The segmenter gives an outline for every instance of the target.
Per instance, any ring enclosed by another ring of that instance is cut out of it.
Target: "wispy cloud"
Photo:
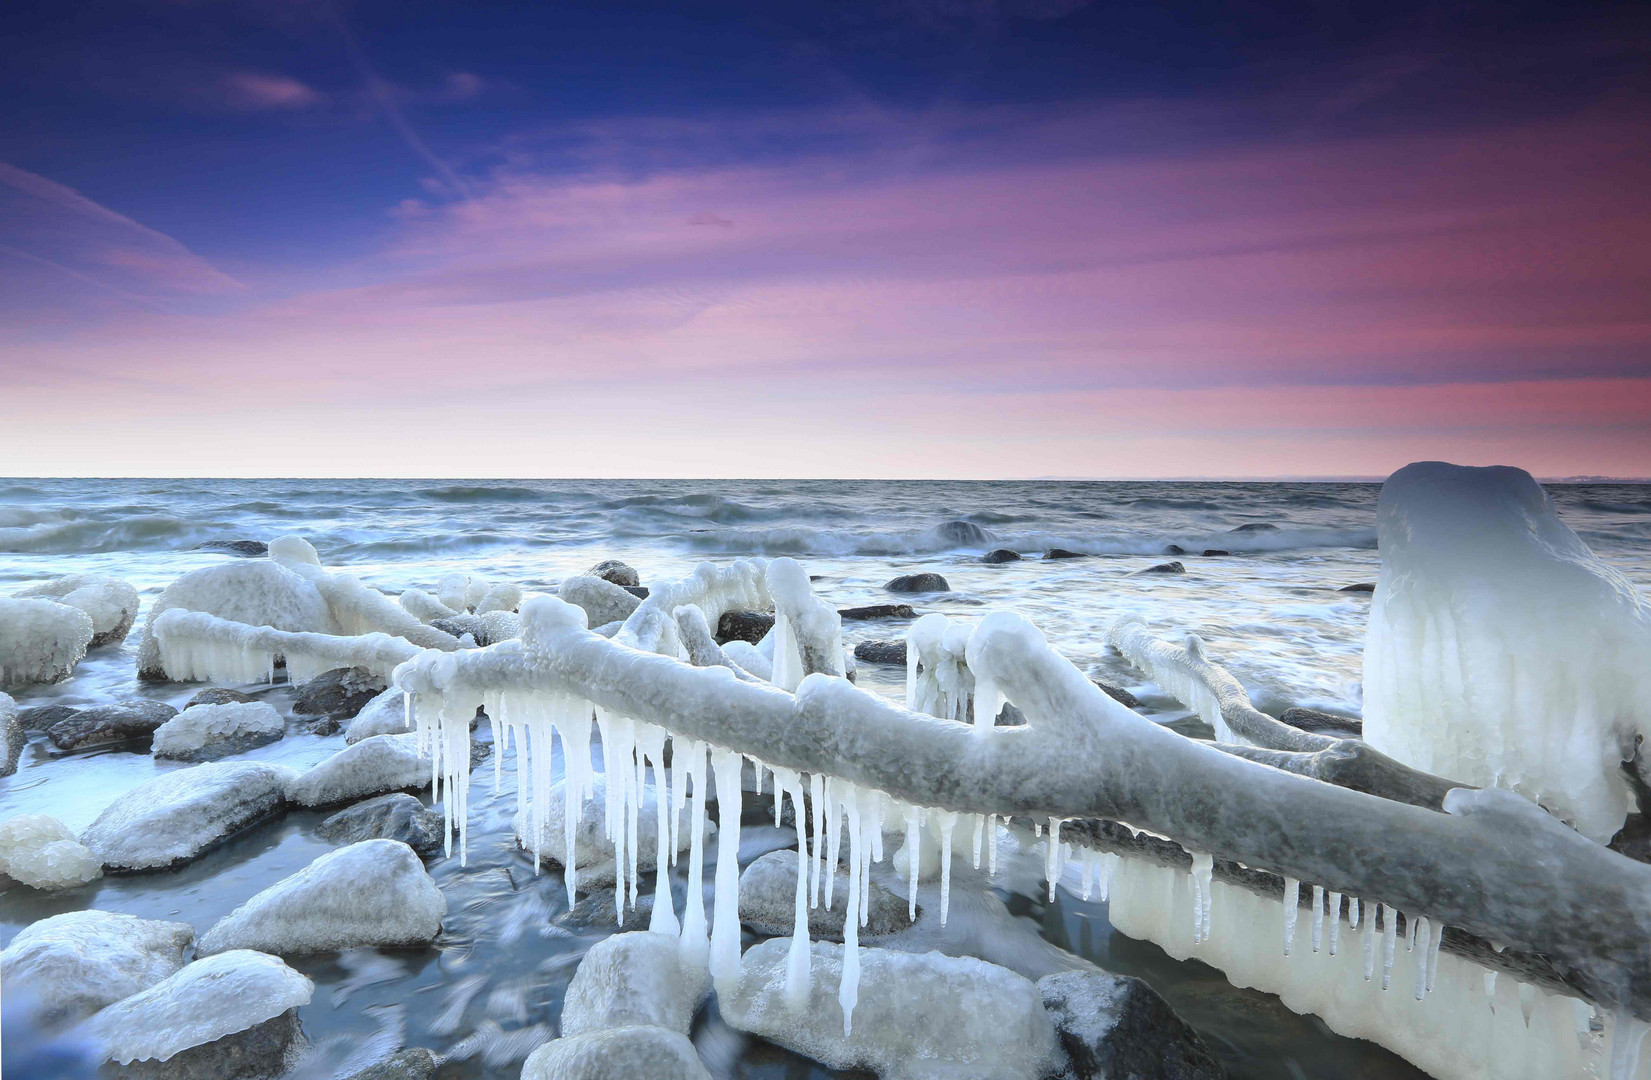
[[[327,96],[297,79],[283,75],[252,72],[238,72],[225,77],[222,84],[226,100],[232,107],[259,110],[284,110],[313,108],[326,102]]]

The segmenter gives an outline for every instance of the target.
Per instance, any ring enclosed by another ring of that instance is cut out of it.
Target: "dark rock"
[[[25,731],[36,730],[47,730],[54,724],[75,714],[81,710],[76,707],[64,705],[46,705],[22,709],[17,712],[17,720]]]
[[[1171,543],[1166,546],[1161,554],[1178,556],[1187,554],[1187,550],[1177,544]]]
[[[1304,731],[1358,738],[1362,738],[1362,721],[1319,710],[1300,707],[1292,707],[1284,711],[1280,718],[1283,723]]]
[[[194,550],[212,551],[246,557],[255,557],[267,555],[269,546],[263,541],[244,539],[218,540],[207,541],[196,545]]]
[[[150,737],[155,729],[177,714],[177,709],[165,703],[145,700],[131,700],[112,704],[81,709],[47,728],[47,734],[59,749],[67,750],[96,745],[125,742]]]
[[[212,705],[236,703],[249,703],[258,700],[252,696],[236,690],[218,687],[210,687],[200,691],[190,698],[184,707],[185,709],[197,705]]]
[[[397,840],[407,844],[420,854],[428,854],[443,847],[443,815],[427,808],[414,796],[398,792],[367,799],[329,816],[316,829],[323,838],[340,845],[378,838]]]
[[[608,934],[648,929],[655,899],[651,893],[639,893],[634,909],[627,902],[623,921],[616,924],[615,903],[615,891],[611,886],[584,891],[579,901],[552,921],[557,925],[573,931],[598,931]]]
[[[989,564],[1001,564],[1022,560],[1022,556],[1016,552],[1008,549],[999,548],[991,551],[981,557],[981,562]]]
[[[305,715],[324,715],[335,722],[353,718],[367,702],[387,688],[387,681],[367,668],[355,667],[329,670],[299,686],[292,708],[293,713]]]
[[[637,585],[625,585],[621,586],[624,590],[641,599],[646,599],[650,594],[650,588]]]
[[[99,1076],[113,1080],[264,1080],[284,1073],[286,1056],[305,1043],[295,1008],[248,1029],[180,1052],[165,1061],[143,1060],[124,1065],[108,1062],[99,1071]]]
[[[1139,700],[1128,691],[1098,679],[1091,679],[1093,683],[1111,698],[1131,709],[1137,709],[1140,705]]]
[[[338,733],[342,728],[341,722],[336,718],[329,716],[324,716],[318,719],[305,724],[305,729],[308,733],[320,736],[330,736]]]
[[[15,773],[22,752],[27,742],[27,734],[14,713],[0,719],[0,777],[10,776]]]
[[[1139,979],[1100,971],[1064,971],[1039,979],[1037,985],[1071,1067],[1067,1075],[1075,1080],[1222,1080],[1227,1075],[1218,1058],[1195,1032],[1156,991]]]
[[[899,576],[886,583],[884,587],[889,591],[898,593],[951,592],[951,587],[944,577],[937,573],[924,572],[916,574]]]
[[[1238,533],[1272,531],[1277,531],[1279,527],[1271,523],[1257,522],[1255,523],[1244,523],[1228,531]]]
[[[895,641],[880,640],[862,642],[855,645],[853,652],[855,659],[872,663],[905,665],[907,661],[907,645],[905,641]]]
[[[722,614],[717,624],[715,640],[719,645],[734,641],[743,641],[753,644],[758,644],[774,626],[775,616],[770,613],[743,611],[731,611]]]
[[[1071,551],[1067,549],[1059,548],[1052,548],[1047,551],[1043,557],[1046,560],[1073,559],[1087,557],[1080,553]]]
[[[1142,574],[1182,574],[1186,572],[1184,565],[1179,561],[1172,561],[1164,563],[1157,564],[1136,572]]]
[[[1365,582],[1354,584],[1340,588],[1338,591],[1342,592],[1357,593],[1374,593],[1376,586],[1374,582]]]
[[[467,613],[435,619],[429,624],[434,628],[442,631],[456,638],[461,638],[468,633],[480,645],[481,623],[480,617]]]
[[[404,1049],[384,1060],[348,1076],[343,1080],[429,1080],[434,1074],[437,1063],[432,1051],[422,1048]]]
[[[990,541],[991,536],[979,526],[967,521],[956,520],[943,523],[933,530],[937,538],[947,542],[953,546],[982,546]]]
[[[740,875],[739,908],[741,921],[759,933],[771,936],[789,936],[794,930],[795,898],[798,876],[796,850],[787,849],[768,852],[751,863]],[[885,936],[907,928],[911,923],[908,902],[874,880],[869,883],[870,900],[867,909],[867,925],[859,930],[861,938]],[[833,884],[833,907],[811,907],[808,912],[809,935],[816,940],[842,941],[844,929],[848,875],[839,869]]]
[[[1206,557],[1230,556],[1232,552],[1221,549],[1205,549],[1201,554]]]
[[[850,620],[865,620],[883,618],[916,618],[917,613],[910,605],[900,604],[878,604],[839,609],[840,618]]]
[[[621,560],[608,559],[598,563],[587,571],[588,575],[600,578],[622,587],[633,587],[641,585],[638,572]]]

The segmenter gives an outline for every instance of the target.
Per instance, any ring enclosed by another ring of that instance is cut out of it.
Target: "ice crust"
[[[89,648],[123,641],[134,623],[140,604],[138,591],[128,582],[107,576],[77,574],[60,577],[13,594],[18,598],[46,598],[80,609],[92,619],[94,632]]]
[[[131,915],[95,910],[66,912],[35,922],[18,933],[0,956],[0,976],[7,994],[27,993],[34,1001],[37,1021],[45,1025],[77,1022],[104,1007],[153,986],[183,968],[195,938],[189,924],[142,919]]]
[[[0,822],[0,873],[32,888],[53,891],[76,887],[103,876],[101,862],[90,850],[78,842],[72,832],[58,820],[46,815],[21,815]]]
[[[352,745],[377,735],[388,734],[404,734],[411,731],[403,693],[395,687],[391,687],[372,699],[345,725],[345,744]]]
[[[242,828],[273,813],[283,804],[286,786],[298,778],[296,771],[285,766],[260,762],[220,762],[202,764],[162,774],[134,788],[111,803],[82,834],[81,840],[108,869],[135,870],[161,869],[189,859]]]
[[[264,702],[191,705],[156,729],[153,736],[152,751],[156,757],[189,760],[222,756],[277,740],[284,734],[284,722],[274,707]]]
[[[335,633],[339,630],[325,600],[315,585],[285,566],[267,559],[251,559],[217,564],[186,573],[166,587],[150,609],[139,648],[138,669],[141,676],[165,675],[159,641],[155,634],[156,619],[171,609],[204,612],[232,622],[293,632]]]
[[[616,1027],[655,1026],[687,1034],[700,1004],[708,997],[712,982],[704,966],[682,959],[677,938],[669,934],[639,931],[614,935],[594,945],[581,961],[564,998],[561,1028],[563,1035],[577,1035]]]
[[[291,779],[285,794],[291,801],[307,807],[328,806],[398,790],[423,788],[432,782],[432,760],[421,751],[416,734],[373,736],[346,748]]]
[[[1635,738],[1651,732],[1651,607],[1633,583],[1602,561],[1561,521],[1543,489],[1524,471],[1506,467],[1475,468],[1424,461],[1399,470],[1384,484],[1376,512],[1382,564],[1371,611],[1364,656],[1364,736],[1371,745],[1412,766],[1470,784],[1508,787],[1547,807],[1597,841],[1608,841],[1635,805],[1619,764],[1633,755]]]
[[[311,1001],[313,982],[272,955],[238,949],[197,960],[160,982],[100,1011],[86,1025],[108,1058],[123,1064],[138,1060],[167,1061],[181,1051],[248,1029]]]
[[[629,617],[641,603],[640,599],[620,586],[591,575],[579,575],[563,580],[556,595],[586,612],[589,626],[598,626],[614,621],[622,621]]]
[[[387,947],[426,944],[435,939],[447,910],[446,901],[413,850],[403,842],[387,839],[368,839],[320,856],[302,871],[268,887],[222,918],[200,939],[198,950],[202,956],[237,949],[249,949],[284,956],[376,946]]]
[[[16,689],[32,684],[49,684],[65,680],[83,658],[95,632],[93,618],[79,608],[47,599],[15,599],[0,597],[0,689]]]
[[[712,1079],[686,1035],[662,1028],[643,1026],[611,1029],[555,1039],[543,1044],[528,1057],[522,1068],[521,1080],[702,1080]]]

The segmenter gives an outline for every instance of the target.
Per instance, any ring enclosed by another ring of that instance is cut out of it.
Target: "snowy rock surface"
[[[43,599],[18,599],[0,598],[0,689],[16,689],[30,684],[59,682],[68,677],[80,661],[94,635],[92,618],[78,608]]]
[[[589,626],[599,626],[613,621],[626,619],[642,602],[620,586],[592,575],[579,575],[563,580],[556,593],[561,599],[585,611]]]
[[[272,814],[283,805],[285,787],[298,778],[296,772],[288,767],[260,762],[221,762],[203,764],[162,774],[115,799],[82,834],[81,840],[108,869],[135,870],[161,869],[189,859],[241,829]]]
[[[317,587],[300,575],[268,558],[218,564],[184,574],[163,591],[149,611],[139,649],[138,668],[140,678],[164,679],[159,646],[152,629],[157,615],[172,608],[203,612],[253,626],[266,626],[283,631],[333,633],[338,631],[327,604]]]
[[[362,707],[345,727],[345,741],[349,746],[374,736],[385,734],[402,734],[411,731],[406,715],[405,697],[399,689],[391,687],[376,696]]]
[[[224,757],[279,740],[284,735],[284,722],[273,706],[262,702],[194,705],[186,709],[155,729],[152,750],[156,757],[190,761],[200,761]]]
[[[0,873],[32,888],[50,891],[76,887],[102,876],[101,862],[91,851],[77,841],[73,833],[58,820],[46,815],[20,815],[0,823]]]
[[[96,745],[125,742],[150,736],[160,727],[177,715],[177,709],[165,703],[145,700],[131,700],[76,710],[68,716],[53,723],[47,728],[47,734],[58,748],[66,750]]]
[[[122,1063],[148,1059],[166,1061],[186,1050],[257,1026],[310,1001],[314,990],[311,981],[275,957],[239,949],[198,960],[156,984],[106,1008],[91,1019],[87,1028],[109,1059]]]
[[[612,884],[615,879],[614,848],[606,833],[606,788],[604,775],[595,774],[592,784],[594,792],[585,802],[575,834],[575,864],[581,885]],[[545,824],[540,836],[540,856],[542,860],[566,866],[564,782],[558,781],[548,788]],[[652,871],[656,865],[658,826],[657,806],[651,780],[637,813],[637,867],[640,872]],[[677,833],[677,851],[687,851],[691,842],[690,806],[686,801],[680,809]],[[517,844],[532,853],[531,823],[518,814],[515,820]],[[715,823],[706,822],[706,841],[717,834]]]
[[[710,976],[704,966],[683,961],[677,936],[643,931],[613,935],[593,946],[580,963],[565,995],[561,1026],[564,1035],[578,1035],[616,1027],[655,1026],[687,1034],[699,1006],[710,992]]]
[[[155,985],[182,968],[194,939],[193,929],[185,923],[146,920],[130,915],[88,909],[56,915],[24,927],[0,955],[0,976],[8,993],[27,992],[41,1010],[37,1018],[44,1024],[78,1021],[106,1006]]]
[[[766,853],[746,867],[739,877],[739,907],[741,920],[760,934],[782,936],[792,934],[795,917],[795,897],[798,874],[796,851],[782,850]],[[910,924],[908,903],[874,880],[869,886],[868,923],[858,931],[861,937],[888,935],[907,928]],[[819,906],[808,910],[809,935],[812,939],[842,940],[849,887],[847,873],[838,868],[832,890],[833,908],[825,907],[823,889]]]
[[[124,640],[134,623],[140,602],[136,589],[127,582],[107,576],[77,574],[64,576],[18,592],[15,597],[50,599],[80,609],[92,619],[94,632],[88,647],[95,647]]]
[[[443,814],[427,809],[416,797],[398,792],[369,799],[338,812],[325,819],[317,829],[321,836],[336,843],[349,843],[378,838],[401,841],[423,856],[443,847]]]
[[[419,753],[416,734],[374,736],[348,747],[314,766],[294,779],[286,794],[290,800],[303,806],[318,807],[348,802],[379,794],[406,789],[420,789],[431,784],[432,764],[429,758]]]
[[[838,999],[845,947],[821,942],[811,945],[810,999],[802,1010],[789,1009],[784,998],[789,939],[772,938],[745,951],[736,992],[718,997],[722,1016],[732,1027],[758,1035],[836,1069],[865,1068],[888,1080],[1042,1080],[1061,1060],[1054,1029],[1035,984],[1010,970],[970,958],[952,958],[937,953],[909,954],[874,948],[860,949],[858,996],[851,1032],[845,1036],[843,1011]]]
[[[27,739],[25,730],[19,718],[19,713],[14,699],[4,692],[0,692],[0,778],[14,773]]]
[[[599,562],[587,571],[588,575],[600,578],[621,587],[640,587],[640,578],[638,572],[632,567],[620,560],[609,559]]]
[[[543,1044],[529,1056],[523,1066],[520,1080],[712,1080],[693,1045],[684,1034],[656,1027],[631,1027],[613,1029],[555,1039]]]
[[[1211,1050],[1159,994],[1141,980],[1097,971],[1069,971],[1046,976],[1036,983],[1071,1065],[1067,1075],[1078,1080],[1106,1080],[1118,1077],[1159,1076],[1183,1080],[1222,1080],[1227,1073]]]
[[[437,936],[448,905],[412,848],[398,841],[371,838],[323,855],[299,872],[262,891],[223,918],[201,937],[197,950],[203,955],[247,948],[282,956],[376,946],[385,947],[427,944]]]

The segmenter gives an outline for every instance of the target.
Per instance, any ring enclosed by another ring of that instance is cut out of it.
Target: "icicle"
[[[1434,927],[1431,947],[1426,957],[1426,990],[1430,992],[1433,990],[1436,977],[1439,954],[1441,950],[1443,934],[1445,928],[1442,924]]]
[[[1644,1037],[1651,1026],[1627,1013],[1619,1013],[1614,1015],[1610,1060],[1610,1080],[1631,1080],[1637,1074],[1639,1058]]]
[[[1194,914],[1193,940],[1196,945],[1209,938],[1213,903],[1212,889],[1213,859],[1211,854],[1194,852],[1192,856],[1191,875],[1194,892]],[[1087,895],[1087,871],[1086,867],[1086,890]]]
[[[1406,921],[1406,930],[1407,952],[1413,952],[1416,948],[1418,928],[1418,921],[1416,917],[1407,916]]]
[[[1350,897],[1348,902],[1349,908],[1349,928],[1355,930],[1359,929],[1360,925],[1360,919],[1361,911],[1359,897]]]
[[[718,793],[721,827],[719,831],[714,890],[713,923],[710,941],[710,972],[722,993],[732,993],[740,971],[740,928],[738,897],[742,758],[733,752],[715,746],[711,751],[711,761]]]
[[[1286,876],[1284,880],[1284,955],[1290,956],[1299,912],[1299,892],[1300,884],[1298,879]]]
[[[793,937],[788,952],[784,997],[786,1006],[794,1012],[807,1008],[810,994],[810,944],[808,930],[807,852],[799,841]],[[775,785],[790,795],[796,820],[801,824],[806,816],[803,804],[803,781],[799,774],[791,770],[775,768]],[[738,931],[736,927],[736,955]]]
[[[824,779],[821,774],[816,773],[809,775],[809,787],[811,807],[810,861],[810,908],[818,908],[820,894],[821,863],[823,858],[824,794]]]
[[[996,878],[998,870],[998,848],[997,825],[997,815],[994,813],[989,815],[987,828],[988,834],[989,862],[989,877]]]
[[[915,922],[917,911],[917,892],[920,869],[921,817],[922,813],[918,808],[908,806],[905,815],[905,844],[908,863],[908,895],[909,921]]]
[[[1382,922],[1382,941],[1383,955],[1382,988],[1385,992],[1389,987],[1395,958],[1397,941],[1397,912],[1391,907],[1382,903],[1378,908]]]
[[[1494,970],[1487,970],[1483,972],[1483,982],[1486,999],[1491,999],[1491,1006],[1493,1013],[1495,1010],[1494,1000],[1497,977],[1498,973]]]
[[[675,914],[673,897],[671,892],[668,852],[671,841],[668,820],[670,813],[667,785],[667,771],[662,762],[666,736],[664,730],[645,725],[639,735],[642,745],[644,761],[652,766],[656,801],[656,840],[655,897],[649,925],[650,931],[674,935],[680,934],[680,927]]]
[[[1113,876],[1117,867],[1121,862],[1121,857],[1111,852],[1102,855],[1102,866],[1099,878],[1099,899],[1103,902],[1109,901]]]
[[[671,754],[668,789],[671,801],[670,811],[668,818],[670,832],[669,855],[671,865],[677,865],[680,843],[680,826],[682,808],[686,805],[686,793],[687,757],[678,752],[687,748],[691,744],[685,739],[673,739],[668,743]]]
[[[1328,950],[1330,955],[1337,955],[1341,928],[1341,915],[1342,893],[1333,891],[1328,894],[1328,911],[1330,919],[1330,930]]]
[[[1376,937],[1376,919],[1373,912],[1364,918],[1362,933],[1363,967],[1364,979],[1368,982],[1372,980],[1374,973]]]
[[[839,1001],[844,1017],[844,1036],[849,1037],[852,1031],[852,1013],[857,1000],[859,968],[858,943],[861,861],[862,850],[864,846],[857,792],[852,784],[843,783],[842,808],[848,819],[850,875],[844,930],[843,968],[839,988]]]
[[[949,909],[949,896],[951,880],[952,838],[958,814],[940,810],[937,814],[940,828],[941,872],[941,900],[940,921],[942,926],[946,925]]]
[[[976,814],[972,816],[974,827],[973,831],[972,864],[973,869],[978,870],[981,864],[982,843],[984,835],[985,815]]]
[[[1419,1001],[1425,997],[1427,990],[1427,955],[1429,950],[1431,926],[1428,918],[1421,917],[1412,921],[1412,927],[1415,931],[1415,939],[1421,948],[1421,955],[1416,962],[1415,987],[1415,998]]]
[[[1064,859],[1059,837],[1062,819],[1050,816],[1049,823],[1049,837],[1046,845],[1045,862],[1045,869],[1049,903],[1054,901],[1056,887],[1064,871]]]
[[[1034,820],[1033,824],[1034,828],[1034,838],[1042,838],[1042,823],[1038,821]]]
[[[973,702],[973,719],[974,727],[977,732],[984,732],[995,728],[997,715],[1001,710],[1004,703],[1003,695],[999,692],[995,682],[976,675],[976,679]]]
[[[824,879],[825,906],[828,910],[832,908],[836,871],[839,863],[841,834],[840,825],[842,814],[840,807],[839,791],[844,782],[828,777],[826,781],[825,799],[826,803],[826,850],[821,872]]]
[[[638,725],[633,725],[627,781],[629,785],[626,804],[626,821],[627,847],[629,854],[629,900],[632,910],[636,908],[638,893],[639,843],[639,817],[644,796],[644,767],[640,750],[635,741],[635,730]]]
[[[1535,986],[1520,981],[1517,988],[1517,995],[1525,1026],[1528,1028],[1539,1000],[1539,992]]]
[[[592,716],[589,704],[575,699],[567,699],[561,716],[557,718],[556,726],[562,740],[564,760],[564,817],[565,849],[564,878],[570,907],[574,904],[576,895],[576,839],[578,826],[582,818],[584,798],[589,789],[592,770],[590,747]]]
[[[705,963],[708,946],[703,887],[706,746],[695,740],[687,745],[687,776],[692,792],[691,832],[686,906],[680,940],[680,949],[684,962],[697,966]]]
[[[1319,885],[1313,885],[1311,894],[1313,913],[1311,931],[1311,950],[1315,953],[1320,951],[1324,925],[1324,888]]]

